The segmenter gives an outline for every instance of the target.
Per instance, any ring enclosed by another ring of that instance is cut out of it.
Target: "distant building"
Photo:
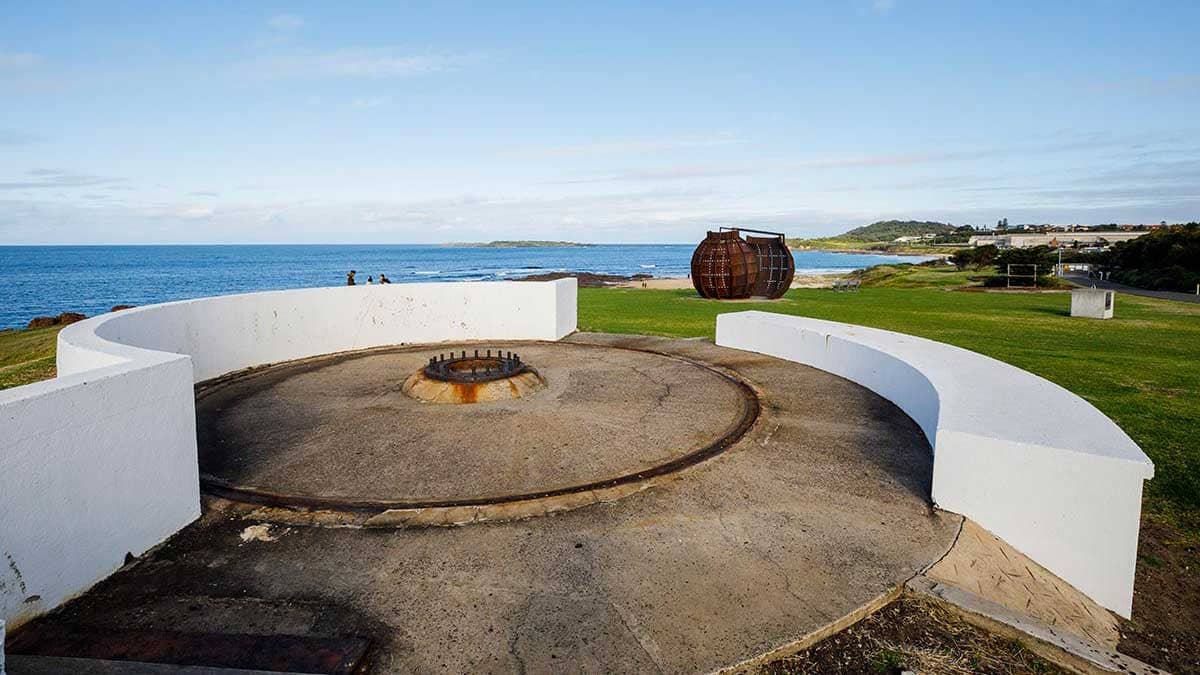
[[[1116,231],[1096,232],[1076,232],[1068,236],[1060,234],[1020,234],[974,235],[969,238],[968,245],[975,246],[995,245],[1000,248],[1023,248],[1039,246],[1068,246],[1072,247],[1091,246],[1101,246],[1134,239],[1144,235],[1148,231]]]
[[[893,243],[906,243],[917,242],[925,240],[931,240],[935,239],[939,236],[938,233],[926,233],[919,235],[911,235],[898,237],[892,240]]]

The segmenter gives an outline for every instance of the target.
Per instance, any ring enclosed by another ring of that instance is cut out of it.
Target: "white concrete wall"
[[[1084,400],[1043,378],[971,351],[899,333],[801,317],[753,311],[718,315],[716,343],[802,363],[847,378],[891,400],[924,430],[934,452],[932,499],[939,507],[968,516],[1103,605],[1128,618],[1131,608],[1143,480],[1153,477],[1153,464],[1118,426]]]
[[[501,282],[401,284],[305,289],[213,297],[128,310],[90,320],[99,322],[85,332],[65,328],[59,339],[60,375],[107,360],[115,353],[110,343],[191,356],[197,381],[256,365],[382,345],[476,339],[529,339],[556,340],[576,330],[575,279],[566,279],[550,282]]]
[[[575,279],[549,282],[399,284],[309,289],[216,297],[149,306],[100,316],[67,327],[58,335],[58,379],[0,391],[0,617],[14,627],[80,593],[121,566],[127,552],[138,556],[200,515],[193,384],[237,369],[328,353],[395,344],[474,339],[559,339],[576,330]]]

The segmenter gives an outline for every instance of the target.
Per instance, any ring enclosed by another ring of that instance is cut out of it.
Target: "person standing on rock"
[[[351,270],[347,275],[347,279],[346,284],[348,286],[352,286],[356,285],[355,276],[357,271]]]

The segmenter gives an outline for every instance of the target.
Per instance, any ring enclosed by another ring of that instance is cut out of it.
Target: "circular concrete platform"
[[[891,403],[847,380],[791,362],[715,346],[710,341],[575,333],[563,346],[644,349],[711,365],[753,383],[762,406],[756,423],[730,448],[634,496],[557,515],[477,526],[372,529],[281,525],[253,506],[207,499],[204,517],[47,620],[47,624],[106,634],[115,626],[130,630],[331,636],[364,635],[374,640],[371,672],[529,672],[683,673],[714,672],[788,650],[884,601],[909,579],[943,557],[959,532],[961,517],[934,509],[929,501],[932,464],[929,445],[920,428]],[[549,389],[520,402],[540,401]]]
[[[677,356],[600,345],[490,342],[486,347],[517,351],[544,379],[545,387],[519,398],[460,405],[425,404],[402,393],[405,381],[440,350],[473,350],[482,344],[420,345],[328,356],[241,373],[200,386],[197,401],[200,471],[210,493],[274,506],[374,513],[487,506],[553,499],[554,510],[615,498],[640,489],[640,483],[709,458],[748,430],[759,410],[752,389],[729,374]],[[422,525],[537,515],[526,508],[493,511],[481,519],[476,510],[452,515],[449,522],[424,519]]]

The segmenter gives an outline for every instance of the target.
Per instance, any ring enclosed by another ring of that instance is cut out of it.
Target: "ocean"
[[[222,294],[344,284],[347,271],[356,269],[359,284],[384,272],[394,283],[430,281],[501,280],[554,271],[580,271],[624,275],[644,273],[662,277],[687,277],[693,245],[605,245],[552,248],[502,248],[423,245],[223,245],[157,246],[0,246],[0,329],[24,327],[31,318],[71,311],[93,316],[119,304],[139,305]],[[878,264],[918,259],[898,256],[795,251],[797,272],[803,274],[842,272]]]

